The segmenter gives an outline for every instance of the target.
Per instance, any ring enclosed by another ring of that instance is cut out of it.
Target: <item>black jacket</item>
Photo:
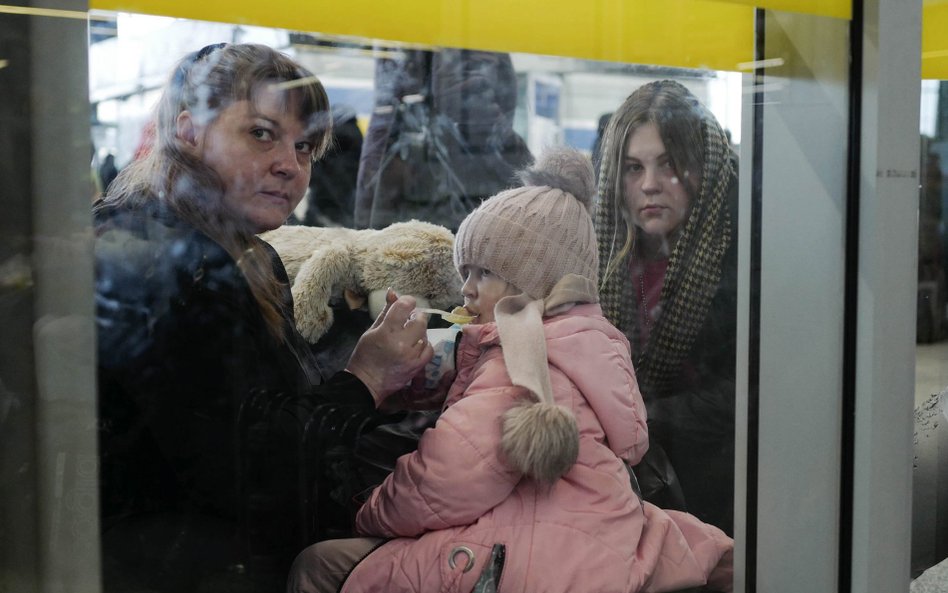
[[[317,407],[330,405],[359,420],[372,416],[375,404],[366,388],[355,377],[343,372],[323,384],[308,346],[295,329],[287,275],[274,250],[261,240],[256,247],[269,251],[276,276],[283,283],[286,342],[275,339],[269,332],[247,282],[231,256],[214,241],[154,202],[140,209],[101,208],[96,211],[96,318],[98,335],[99,421],[103,534],[107,591],[110,587],[110,565],[119,566],[118,573],[142,574],[146,585],[159,589],[187,590],[197,586],[198,573],[256,569],[282,579],[285,568],[306,541],[303,443],[305,424]],[[131,549],[144,532],[150,534],[140,554]],[[115,580],[114,590],[128,585]]]
[[[722,275],[704,322],[689,353],[683,361],[678,378],[668,393],[656,398],[645,393],[650,439],[664,448],[677,473],[687,505],[687,510],[706,522],[716,525],[729,534],[733,534],[735,400],[737,287],[736,240],[732,240],[722,262]]]

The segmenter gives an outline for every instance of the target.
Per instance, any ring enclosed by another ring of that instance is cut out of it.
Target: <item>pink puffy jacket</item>
[[[423,434],[417,451],[399,458],[396,469],[373,494],[357,515],[357,530],[365,535],[393,538],[360,562],[345,582],[342,592],[470,592],[496,543],[506,544],[506,563],[497,589],[502,592],[608,592],[668,591],[704,584],[711,575],[723,591],[729,588],[732,541],[723,532],[687,514],[663,511],[636,498],[622,459],[636,463],[648,448],[645,408],[637,386],[626,338],[602,317],[599,305],[582,305],[544,322],[555,402],[572,410],[580,431],[579,461],[548,490],[508,468],[500,449],[502,415],[526,394],[522,388],[511,386],[505,367],[495,323],[465,327],[457,356],[458,374],[436,426]],[[473,567],[465,573],[469,558],[456,550],[462,546],[473,552]]]

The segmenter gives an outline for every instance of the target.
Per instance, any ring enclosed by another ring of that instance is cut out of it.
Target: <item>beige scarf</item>
[[[596,287],[590,279],[569,273],[559,281],[545,299],[533,299],[526,294],[504,297],[496,305],[494,311],[506,368],[512,383],[528,390],[535,399],[509,411],[504,417],[502,449],[510,462],[524,474],[542,483],[550,484],[568,471],[578,457],[578,429],[571,411],[554,403],[543,323],[543,317],[560,314],[581,303],[594,303],[598,301]]]

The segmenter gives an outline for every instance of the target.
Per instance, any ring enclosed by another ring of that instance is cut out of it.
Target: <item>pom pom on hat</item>
[[[573,196],[585,207],[587,211],[591,210],[592,202],[596,190],[594,173],[591,161],[578,151],[565,147],[551,150],[541,155],[537,162],[530,168],[525,170],[519,174],[519,178],[525,186],[546,186],[559,189]]]

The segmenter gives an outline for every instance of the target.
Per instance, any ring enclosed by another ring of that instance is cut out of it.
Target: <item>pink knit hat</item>
[[[553,149],[542,155],[535,165],[521,174],[524,186],[507,190],[486,200],[461,223],[455,238],[454,262],[457,269],[466,264],[490,270],[536,299],[546,298],[556,283],[567,274],[575,274],[589,279],[594,286],[598,286],[598,251],[593,224],[589,211],[595,190],[594,173],[589,159],[576,150],[564,147]]]
[[[500,299],[494,309],[505,365],[512,384],[523,387],[532,395],[531,401],[522,402],[504,414],[501,447],[511,465],[527,476],[545,484],[551,484],[569,471],[578,457],[579,436],[575,418],[570,410],[555,403],[549,372],[542,318],[560,313],[576,304],[598,302],[598,250],[592,221],[588,209],[594,193],[594,176],[591,161],[577,150],[558,147],[542,155],[535,166],[520,175],[526,186],[505,191],[487,200],[461,223],[455,239],[454,262],[456,266],[473,265],[490,270],[525,293]]]

